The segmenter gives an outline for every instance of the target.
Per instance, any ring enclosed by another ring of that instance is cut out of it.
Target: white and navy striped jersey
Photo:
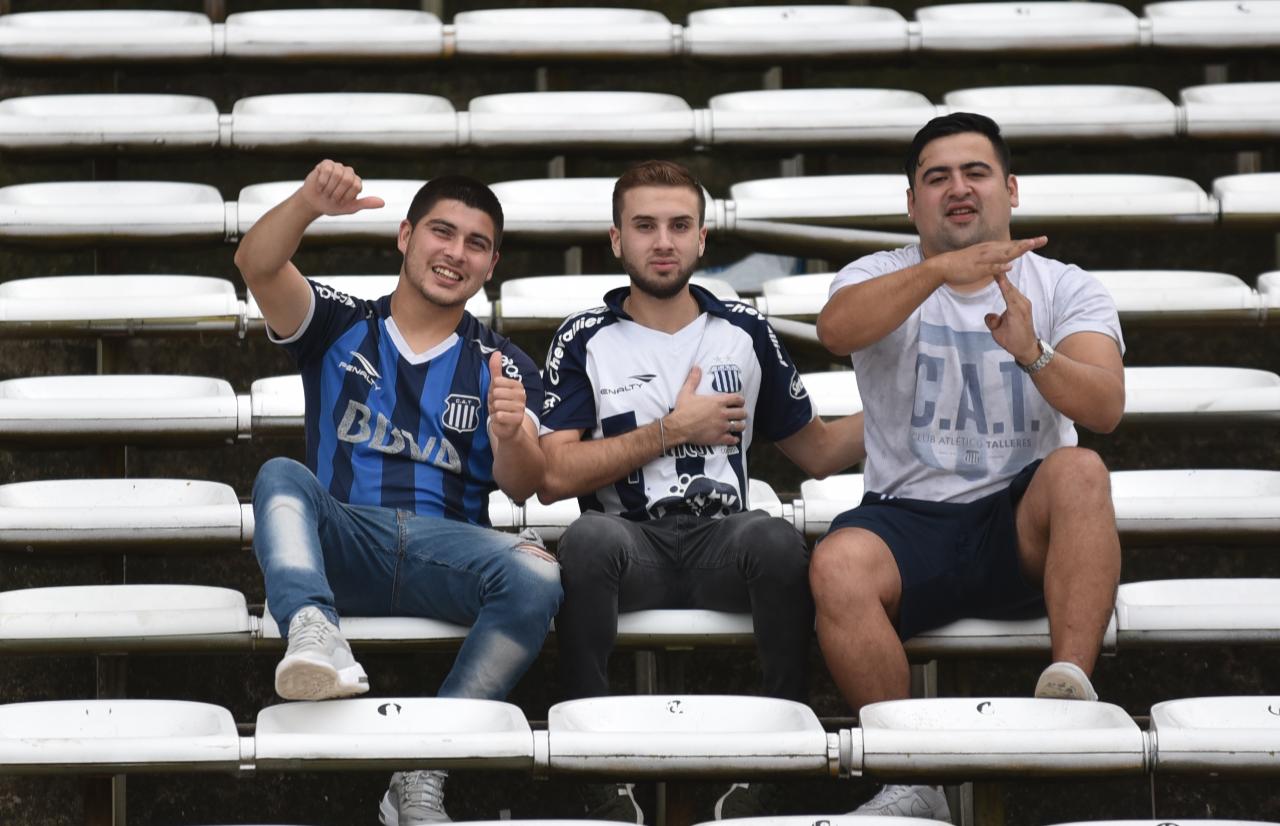
[[[503,353],[503,372],[525,384],[528,411],[536,425],[543,400],[542,382],[533,361],[506,338],[495,333],[465,311],[454,333],[426,353],[414,354],[391,318],[391,296],[373,300],[358,299],[310,281],[313,293],[311,312],[296,334],[285,340],[277,339],[295,358],[301,371],[306,405],[306,464],[333,496],[348,504],[381,506],[488,526],[488,494],[495,488],[492,448],[487,430],[487,398],[490,381],[489,357],[497,349]]]
[[[542,418],[542,433],[579,428],[595,439],[620,435],[669,414],[692,367],[702,368],[698,393],[736,392],[745,396],[748,416],[740,445],[679,445],[618,481],[579,499],[582,507],[642,520],[680,511],[715,517],[748,509],[746,451],[755,436],[774,442],[792,435],[814,418],[812,407],[796,367],[763,316],[747,304],[722,301],[694,284],[689,287],[702,312],[695,321],[672,335],[636,324],[622,308],[631,287],[615,289],[605,295],[605,305],[570,316],[559,328],[549,350],[544,373],[546,394]]]

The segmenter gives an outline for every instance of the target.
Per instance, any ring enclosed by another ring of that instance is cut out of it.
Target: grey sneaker
[[[715,820],[722,820],[765,816],[773,813],[773,803],[777,795],[777,789],[772,783],[734,783],[720,796],[714,805],[713,816]]]
[[[420,770],[405,772],[398,772],[392,775],[389,786],[380,803],[379,812],[380,823],[384,826],[422,826],[428,824],[452,822],[443,807],[444,787],[447,771],[441,770]]]
[[[644,824],[643,812],[634,796],[634,783],[620,784],[586,784],[580,787],[580,795],[585,813],[585,818],[591,820],[608,820],[639,824]]]
[[[367,675],[359,663],[355,661],[349,646],[339,630],[317,607],[309,606],[298,611],[290,621],[286,654],[277,666],[275,673],[275,691],[283,698],[289,700],[321,700],[363,694],[369,690]]]
[[[897,816],[913,817],[951,822],[949,807],[945,796],[939,787],[916,785],[886,785],[875,796],[852,812],[853,815]]]
[[[1038,698],[1072,699],[1091,701],[1098,701],[1098,696],[1087,675],[1074,663],[1059,661],[1051,664],[1041,674],[1037,682],[1034,696]]]

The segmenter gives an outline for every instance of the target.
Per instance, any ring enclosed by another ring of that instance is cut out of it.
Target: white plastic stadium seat
[[[752,646],[756,644],[752,617],[749,613],[740,614],[698,609],[654,609],[619,613],[616,644],[621,647],[644,648],[686,648],[696,646]]]
[[[1222,220],[1224,224],[1272,226],[1280,217],[1280,172],[1235,175],[1216,178],[1213,185],[1213,193],[1221,205]]]
[[[211,99],[196,96],[149,94],[67,94],[14,97],[0,101],[0,149],[77,150],[100,148],[146,150],[213,148],[219,142],[219,112]]]
[[[452,104],[445,98],[431,95],[382,93],[310,93],[253,96],[236,100],[231,117],[231,145],[239,149],[272,148],[420,148],[453,147],[459,143],[458,116]]]
[[[456,625],[442,620],[402,616],[375,617],[343,616],[341,620],[342,633],[347,640],[363,648],[376,647],[407,647],[416,650],[435,649],[456,650],[469,632],[469,626]],[[259,624],[260,641],[284,648],[285,641],[281,634],[276,620],[266,607]]]
[[[670,56],[678,54],[682,30],[659,12],[637,9],[613,8],[509,8],[459,12],[453,19],[456,32],[456,52],[460,56],[480,55],[485,57],[542,58],[626,58],[646,56]]]
[[[396,237],[400,223],[404,220],[413,197],[426,182],[400,179],[364,179],[361,197],[379,196],[386,204],[380,208],[363,210],[353,214],[321,217],[309,225],[304,237],[329,241],[338,240],[390,240]],[[241,190],[236,205],[238,234],[243,235],[269,210],[290,196],[300,188],[302,181],[281,181],[249,185]]]
[[[1202,775],[1273,773],[1280,767],[1280,696],[1274,694],[1259,696],[1234,696],[1181,699],[1156,703],[1151,710],[1151,727],[1155,743],[1154,771],[1162,773],[1191,772]]]
[[[118,443],[229,440],[246,431],[249,421],[248,399],[239,400],[226,380],[191,376],[155,375],[79,375],[12,379],[0,382],[0,430],[7,441],[37,442],[61,445],[104,442]]]
[[[0,651],[83,651],[249,649],[254,633],[243,594],[229,589],[189,585],[96,585],[35,588],[0,592]]]
[[[396,289],[399,275],[336,275],[334,276],[310,276],[311,280],[321,285],[356,298],[374,300],[390,294]],[[482,322],[490,324],[494,307],[482,290],[476,293],[465,305],[465,309]],[[246,313],[248,322],[254,326],[263,324],[263,316],[261,310],[251,292],[249,292]]]
[[[504,332],[533,329],[555,330],[560,323],[572,314],[603,305],[603,297],[607,291],[630,284],[629,276],[620,274],[600,275],[566,275],[540,276],[509,279],[501,283],[497,324]],[[696,277],[690,281],[707,289],[722,300],[739,300],[739,296],[730,284],[720,279]]]
[[[662,775],[682,770],[738,779],[760,774],[828,774],[827,735],[811,709],[803,704],[777,699],[740,696],[643,695],[594,698],[557,703],[548,711],[548,738],[551,770],[635,777]]]
[[[1144,6],[1144,15],[1149,22],[1152,44],[1157,47],[1172,48],[1244,49],[1275,47],[1280,44],[1280,3],[1275,0],[1178,0],[1178,2],[1160,2]]]
[[[1144,771],[1146,748],[1143,734],[1125,711],[1109,703],[1008,697],[915,699],[874,703],[862,708],[859,717],[862,751],[862,770],[869,775],[894,778],[927,777],[932,782],[941,777],[1026,776],[1098,774],[1137,774]]]
[[[1177,134],[1179,118],[1177,107],[1162,93],[1150,88],[1112,85],[1042,85],[974,88],[948,92],[943,101],[951,111],[975,112],[989,116],[1000,124],[1001,132],[1011,141],[1032,141],[1122,140],[1173,138]]]
[[[1124,648],[1143,645],[1163,648],[1171,644],[1227,644],[1258,643],[1273,644],[1280,640],[1280,579],[1244,578],[1240,579],[1207,579],[1163,580],[1122,583],[1117,591],[1116,608],[1119,647]]]
[[[859,412],[863,409],[854,373],[848,370],[806,373],[801,377],[817,415],[824,417],[843,417]]]
[[[1140,43],[1140,27],[1138,19],[1122,5],[1098,2],[1033,2],[967,3],[931,6],[916,9],[916,17],[921,27],[921,50],[932,52],[1001,52],[1024,53],[1073,52],[1136,48]]]
[[[249,545],[253,528],[252,506],[240,503],[234,490],[224,483],[182,479],[77,479],[24,482],[0,485],[0,547],[12,549],[90,551],[116,548],[130,552],[157,550],[168,552],[197,548],[237,549]]]
[[[834,88],[830,89],[790,89],[736,92],[713,96],[709,102],[711,143],[715,145],[748,145],[843,144],[852,142],[907,143],[923,125],[937,114],[937,107],[919,92],[895,89]],[[865,7],[845,7],[850,12],[870,10]],[[713,11],[752,11],[756,9],[740,8]]]
[[[1014,224],[1114,226],[1120,224],[1212,223],[1217,212],[1206,193],[1193,181],[1180,178],[1146,175],[1019,175],[1020,204],[1012,213]],[[730,193],[736,207],[737,220],[772,220],[833,225],[905,228],[910,226],[906,211],[906,181],[902,175],[870,174],[796,177],[754,180],[732,185]]]
[[[495,183],[491,188],[503,206],[505,215],[505,233],[513,236],[559,240],[604,240],[612,223],[612,194],[615,178],[589,178],[531,179]],[[712,214],[713,202],[708,198],[708,219]]]
[[[1274,320],[1280,317],[1277,313],[1280,309],[1280,271],[1273,271],[1259,275],[1257,282],[1260,303],[1264,320]]]
[[[89,11],[45,11],[0,15],[0,59],[42,61],[97,60],[144,61],[178,59],[207,59],[214,55],[213,27],[208,17],[196,13],[154,10],[93,10]]]
[[[1128,424],[1206,424],[1220,427],[1256,421],[1280,421],[1280,375],[1265,370],[1224,367],[1126,367],[1125,372],[1125,399],[1124,422]]]
[[[813,826],[818,822],[832,826],[935,826],[939,821],[914,817],[896,816],[842,814],[830,815],[825,814],[818,817],[811,815],[781,815],[740,818],[726,818],[721,821],[707,821],[696,826],[715,826],[720,823],[729,826]]]
[[[197,332],[234,331],[240,328],[243,308],[230,281],[219,278],[178,275],[88,275],[84,276],[58,276],[11,280],[0,285],[0,332],[7,334],[28,334],[36,331],[63,334],[94,334],[104,332]]]
[[[1186,122],[1186,135],[1195,138],[1273,139],[1280,134],[1280,82],[1210,84],[1186,88],[1181,91],[1180,99]],[[1182,0],[1194,4],[1197,0]]]
[[[762,296],[756,298],[756,308],[772,319],[777,317],[811,321],[816,318],[827,301],[831,283],[837,273],[830,272],[817,274],[795,275],[771,279],[762,284]]]
[[[236,725],[228,709],[203,703],[162,700],[64,700],[0,705],[0,772],[7,774],[44,774],[75,772],[110,774],[129,771],[147,772],[204,771],[235,772],[240,766],[241,744]]]
[[[328,701],[283,703],[264,708],[258,715],[255,731],[256,767],[267,770],[408,768],[429,767],[438,768],[533,769],[533,735],[521,710],[512,704],[488,700],[451,698],[361,698]]]
[[[919,633],[904,644],[908,656],[917,661],[950,657],[988,657],[995,654],[1022,655],[1032,654],[1047,655],[1052,650],[1048,619],[1044,617],[1019,620],[988,620],[972,618],[958,620],[947,625]],[[1117,626],[1114,613],[1110,619],[1102,641],[1102,651],[1114,652],[1117,645]]]
[[[98,241],[219,241],[224,239],[226,228],[224,203],[217,189],[212,186],[188,183],[151,181],[111,181],[107,182],[62,182],[19,184],[0,188],[0,240],[11,242],[37,242],[56,243]]]
[[[544,505],[532,497],[521,504],[516,503],[500,490],[495,490],[490,495],[488,512],[491,524],[495,529],[519,532],[527,527],[536,530],[543,540],[550,542],[559,540],[564,531],[581,513],[576,499],[561,500],[549,505]]]
[[[1128,539],[1172,536],[1192,542],[1203,538],[1272,539],[1280,532],[1280,471],[1254,470],[1198,470],[1160,470],[1112,471],[1111,482],[1118,527],[1122,536]]]
[[[439,17],[423,11],[361,8],[357,9],[279,9],[238,13],[227,16],[225,25],[226,53],[229,57],[263,59],[359,58],[426,58],[442,56],[444,49],[444,29]]]
[[[251,437],[282,435],[298,437],[303,436],[305,423],[305,399],[301,377],[298,373],[254,380],[250,390],[251,422]]]
[[[487,95],[472,99],[468,105],[469,145],[482,147],[509,146],[590,147],[639,146],[645,147],[676,146],[692,143],[695,135],[695,113],[683,99],[674,95],[642,92],[533,92]]]
[[[801,483],[800,498],[794,505],[795,524],[806,536],[815,537],[825,533],[833,519],[841,513],[860,504],[864,491],[862,474],[841,474],[830,476],[822,480],[808,479]]]
[[[1238,277],[1225,273],[1171,270],[1098,271],[1090,271],[1111,294],[1116,304],[1122,323],[1189,324],[1236,322],[1253,323],[1260,319],[1259,295]]]
[[[690,12],[684,34],[686,49],[692,56],[704,58],[742,58],[847,57],[904,53],[909,49],[908,23],[900,14],[892,9],[866,6],[816,5],[779,5],[712,8]]]
[[[1277,822],[1271,821],[1238,820],[1186,818],[1178,818],[1176,822],[1165,818],[1151,820],[1102,820],[1055,824],[1051,826],[1277,826]]]

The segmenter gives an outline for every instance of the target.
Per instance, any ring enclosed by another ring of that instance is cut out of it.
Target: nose
[[[674,242],[672,232],[664,226],[659,228],[656,239],[656,246],[661,249],[665,250],[674,248]]]
[[[965,175],[961,173],[955,173],[949,177],[948,184],[948,194],[954,197],[961,197],[968,194],[972,191],[971,183]]]

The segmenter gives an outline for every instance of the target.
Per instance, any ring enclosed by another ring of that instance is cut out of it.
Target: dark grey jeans
[[[555,621],[563,691],[568,700],[608,694],[607,663],[616,637],[618,612],[665,608],[695,608],[752,614],[765,695],[804,702],[807,698],[807,661],[814,624],[814,607],[808,583],[808,552],[803,537],[787,522],[757,510],[717,519],[681,514],[640,522],[592,511],[585,512],[562,536],[559,545],[564,601]]]

